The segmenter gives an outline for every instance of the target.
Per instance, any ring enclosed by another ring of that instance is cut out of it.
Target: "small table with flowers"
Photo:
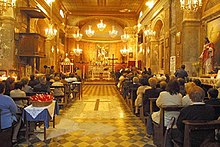
[[[59,114],[59,109],[58,105],[56,101],[53,101],[50,105],[43,107],[35,107],[31,105],[27,106],[29,107],[24,108],[23,114],[23,118],[26,123],[26,136],[27,142],[29,139],[29,135],[35,133],[44,133],[44,142],[46,139],[46,128],[50,127],[49,126],[49,123],[52,119],[53,124],[53,128],[55,128],[55,114]],[[30,123],[32,122],[42,122],[44,125],[44,130],[43,132],[31,131]]]

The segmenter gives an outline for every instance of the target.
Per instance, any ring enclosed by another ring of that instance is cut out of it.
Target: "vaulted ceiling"
[[[92,27],[92,29],[94,29],[96,33],[95,34],[92,38],[86,37],[86,35],[82,35],[84,39],[109,40],[120,40],[120,35],[124,34],[123,33],[123,29],[128,26],[135,26],[137,23],[137,19],[141,10],[141,9],[147,0],[64,0],[60,1],[67,12],[68,12],[67,21],[68,26],[78,26],[80,30],[81,33],[85,33],[85,31],[88,27],[90,24]],[[100,22],[101,18],[107,26],[105,30],[101,31],[97,30],[97,26],[96,25]],[[115,28],[118,32],[118,35],[114,38],[109,37],[109,31],[113,30],[112,29],[112,26],[115,26]],[[71,34],[70,30],[68,32]]]
[[[116,15],[120,15],[126,13],[132,15],[137,15],[139,12],[141,7],[144,3],[147,0],[63,0],[61,1],[63,5],[69,13],[69,14],[78,15],[96,16],[99,15],[111,15],[115,16]]]

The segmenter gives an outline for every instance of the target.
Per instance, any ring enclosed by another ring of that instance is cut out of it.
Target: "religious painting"
[[[0,76],[5,76],[6,78],[7,74],[7,71],[5,70],[0,70]]]
[[[171,56],[170,59],[170,70],[171,74],[174,74],[176,70],[176,56]]]
[[[0,81],[6,80],[7,78],[7,71],[5,70],[0,70]]]
[[[101,63],[104,63],[108,61],[109,53],[109,44],[99,44],[95,45],[97,46],[97,61]]]
[[[217,18],[211,21],[207,22],[207,37],[209,38],[210,42],[212,42],[214,45],[214,66],[220,66],[220,17]]]
[[[165,47],[169,47],[169,38],[166,38],[165,41]]]
[[[133,52],[129,52],[129,58],[133,58]]]
[[[176,43],[179,44],[181,43],[181,32],[177,32],[179,33],[176,33]]]

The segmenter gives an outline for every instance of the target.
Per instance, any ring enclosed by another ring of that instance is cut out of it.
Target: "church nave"
[[[31,137],[30,142],[33,146],[49,146],[70,147],[75,146],[84,147],[88,146],[103,147],[113,147],[115,146],[120,147],[127,146],[125,147],[146,146],[153,146],[152,141],[145,137],[145,129],[144,125],[139,118],[132,114],[130,110],[127,106],[116,87],[113,83],[105,83],[95,84],[86,82],[83,86],[83,96],[81,100],[76,100],[63,109],[60,110],[60,115],[56,116],[56,127],[55,129],[50,126],[47,130],[47,140],[45,144],[43,141],[43,134],[36,135]],[[24,142],[19,144],[19,146],[24,146],[28,145]]]

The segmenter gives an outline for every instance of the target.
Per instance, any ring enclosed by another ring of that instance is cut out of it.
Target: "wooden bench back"
[[[26,93],[26,96],[33,96],[39,94],[47,94],[47,92],[32,92],[30,93]]]
[[[162,106],[160,109],[160,123],[158,124],[154,123],[154,135],[153,139],[154,137],[153,141],[155,145],[162,146],[164,143],[164,138],[165,128],[164,126],[165,122],[164,124],[165,114],[165,110],[166,112],[169,111],[180,111],[183,107],[184,106],[172,105],[167,106],[169,105],[165,106]]]
[[[69,84],[65,84],[62,86],[50,86],[51,91],[52,91],[57,88],[63,89],[63,91],[64,95],[56,96],[53,97],[58,101],[58,104],[65,107],[67,105],[68,97],[69,97],[70,85]]]
[[[27,100],[27,105],[29,105],[31,101],[31,100],[30,96],[27,96],[23,97],[12,97],[12,98],[14,101]]]
[[[185,123],[184,138],[184,146],[189,147],[191,146],[191,141],[190,143],[191,137],[191,132],[194,130],[209,130],[220,129],[220,120],[214,120],[210,121],[204,120],[183,120],[184,125]]]

